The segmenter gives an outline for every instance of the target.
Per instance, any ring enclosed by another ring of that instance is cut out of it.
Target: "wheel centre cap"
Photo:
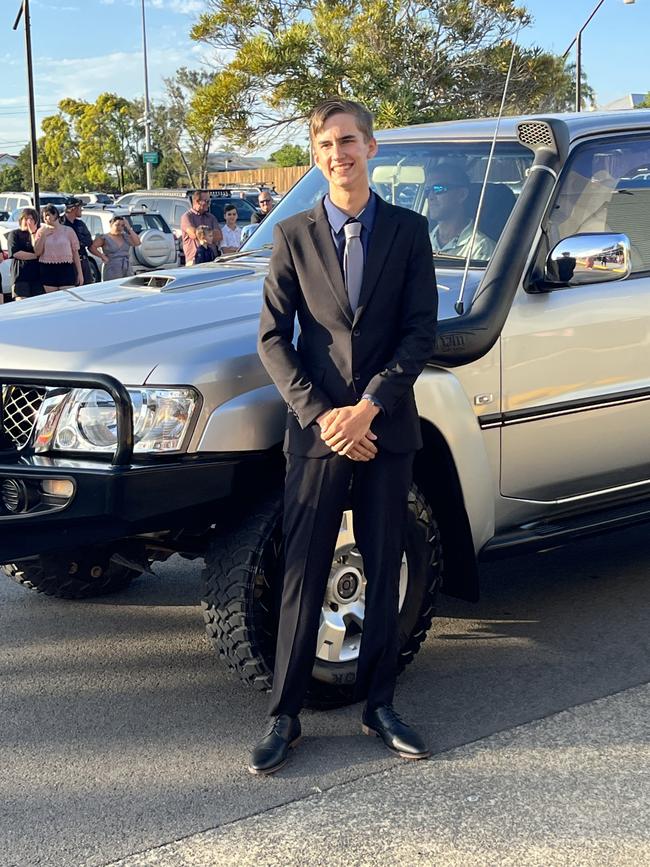
[[[331,602],[345,605],[355,601],[359,598],[363,591],[363,582],[362,573],[356,568],[349,565],[339,567],[332,575],[329,582],[329,598]]]

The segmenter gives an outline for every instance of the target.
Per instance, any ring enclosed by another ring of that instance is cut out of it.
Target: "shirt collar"
[[[332,231],[336,234],[340,233],[344,225],[350,218],[350,216],[332,203],[328,193],[323,200],[323,205]],[[376,212],[376,196],[374,192],[370,190],[370,196],[365,208],[355,217],[369,233],[373,230]]]

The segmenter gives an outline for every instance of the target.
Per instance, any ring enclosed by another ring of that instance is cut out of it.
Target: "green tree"
[[[207,8],[191,31],[192,38],[214,47],[216,73],[195,100],[197,110],[219,124],[221,131],[235,143],[261,142],[270,131],[277,136],[278,126],[304,120],[315,103],[333,94],[362,100],[373,112],[380,127],[495,113],[498,109],[515,33],[532,21],[525,7],[512,0],[207,0]],[[554,94],[570,88],[571,76],[561,61],[538,48],[517,48],[507,112],[537,110]]]
[[[45,117],[41,124],[43,135],[39,142],[39,180],[42,188],[65,191],[73,191],[82,188],[85,178],[84,172],[79,160],[79,151],[78,142],[74,139],[71,127],[62,114]]]
[[[30,190],[32,187],[31,151],[31,147],[28,142],[20,151],[17,158],[17,166],[20,171],[22,178],[22,186],[17,188],[20,190]]]
[[[278,150],[271,154],[269,159],[281,167],[288,167],[309,165],[310,160],[309,155],[309,148],[297,145],[285,144]]]
[[[208,165],[209,153],[218,133],[219,116],[212,116],[209,104],[205,100],[204,93],[213,80],[213,75],[207,72],[192,70],[182,67],[170,78],[165,79],[167,98],[165,136],[169,144],[169,149],[174,155],[180,174],[184,173],[190,186],[199,187],[207,187]]]
[[[21,168],[18,165],[14,166],[5,166],[0,169],[0,191],[20,191],[25,189],[26,187]]]
[[[111,93],[103,93],[93,102],[66,98],[59,103],[59,113],[42,119],[43,136],[38,141],[40,180],[42,186],[61,190],[110,189],[124,190],[143,183],[144,173],[140,159],[144,131],[141,120],[142,110],[138,103]]]

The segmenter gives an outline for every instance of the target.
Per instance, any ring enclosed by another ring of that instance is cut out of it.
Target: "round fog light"
[[[5,509],[12,514],[19,514],[27,510],[28,498],[26,486],[21,480],[11,479],[5,479],[0,488],[0,498]]]

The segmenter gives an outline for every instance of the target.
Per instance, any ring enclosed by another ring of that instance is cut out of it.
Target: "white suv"
[[[140,238],[140,245],[131,249],[131,263],[134,274],[166,267],[175,267],[179,265],[178,251],[172,230],[162,215],[153,211],[136,209],[131,210],[119,208],[83,208],[81,218],[86,224],[94,240],[99,235],[108,234],[110,230],[110,219],[117,214],[123,216],[131,225]],[[101,260],[91,254],[89,258],[95,281],[99,283],[101,271]]]

